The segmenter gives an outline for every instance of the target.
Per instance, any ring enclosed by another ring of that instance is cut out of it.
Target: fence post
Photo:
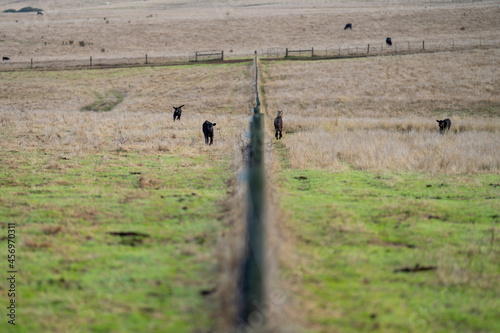
[[[222,49],[221,54],[221,60],[224,60],[224,52]]]
[[[92,66],[92,56],[90,56],[90,66]]]
[[[197,62],[198,51],[195,51],[195,62]]]
[[[285,58],[289,57],[288,56],[288,48],[286,48],[286,51]]]
[[[314,57],[314,47],[312,47],[312,57]]]
[[[31,58],[31,70],[33,67],[33,58]]]
[[[145,56],[145,64],[148,64],[148,57],[146,53]]]
[[[370,44],[368,44],[367,50],[367,54],[369,54],[370,48]]]
[[[425,41],[423,41],[422,46],[422,50],[426,51],[425,50]]]
[[[411,50],[410,43],[409,41],[408,43],[408,51],[410,51]]]

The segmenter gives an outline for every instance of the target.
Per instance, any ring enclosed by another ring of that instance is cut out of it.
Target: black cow
[[[173,117],[174,123],[176,119],[179,120],[180,120],[182,112],[182,109],[181,108],[185,105],[182,105],[178,107],[173,107],[174,109]]]
[[[451,121],[448,117],[447,119],[441,120],[437,120],[437,121],[439,124],[440,133],[443,134],[447,131],[449,131],[451,126]]]
[[[278,140],[282,138],[282,127],[283,129],[282,115],[283,111],[278,110],[277,112],[277,116],[274,120],[275,134],[275,138]]]
[[[345,25],[344,30],[351,29],[352,31],[352,25],[353,24],[349,23]]]
[[[390,37],[387,37],[386,39],[386,43],[388,46],[392,46],[392,41]]]
[[[2,61],[7,61],[11,59],[8,57],[4,57],[3,56]]]
[[[39,12],[38,10],[37,15],[42,15],[43,17],[43,14],[40,10]]]
[[[208,121],[205,121],[203,124],[202,128],[205,139],[205,144],[207,144],[212,145],[213,141],[214,130],[213,127],[214,125],[215,127],[216,123],[212,123]],[[210,143],[209,141],[210,138]]]

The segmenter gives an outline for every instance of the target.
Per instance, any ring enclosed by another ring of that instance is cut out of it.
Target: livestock
[[[41,11],[37,11],[37,15],[42,15],[43,17],[43,13]]]
[[[212,123],[207,120],[205,120],[205,122],[203,124],[203,134],[205,137],[205,144],[208,145],[208,139],[210,139],[210,143],[211,145],[214,141],[214,127],[216,124],[217,123]]]
[[[213,128],[216,124],[217,123],[212,123],[207,120],[206,120],[203,124],[202,128],[205,140],[205,144],[207,144],[212,145],[213,141],[214,130]],[[209,141],[210,138],[210,143]]]
[[[277,112],[277,116],[274,120],[275,134],[275,138],[278,140],[282,138],[282,127],[283,129],[282,115],[283,111],[278,110]]]
[[[344,30],[351,29],[352,31],[352,24],[351,23],[347,23],[344,28]]]
[[[390,37],[387,37],[386,39],[386,43],[388,46],[392,46],[392,41]]]
[[[174,123],[176,119],[179,120],[180,120],[182,112],[182,109],[181,108],[185,105],[182,105],[178,107],[173,107],[174,109],[173,117]]]
[[[435,120],[437,121],[439,125],[440,133],[443,134],[447,131],[449,131],[451,127],[451,120],[448,118],[447,118],[443,120]]]
[[[11,59],[9,57],[5,57],[5,55],[2,59],[2,61],[7,61]]]

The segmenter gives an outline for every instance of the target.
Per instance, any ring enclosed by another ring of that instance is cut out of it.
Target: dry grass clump
[[[481,172],[500,173],[500,147],[499,132],[494,133],[481,131],[474,131],[442,135],[438,133],[413,131],[403,132],[389,131],[380,129],[372,130],[361,129],[356,131],[350,131],[342,130],[332,133],[320,130],[314,132],[306,131],[289,136],[283,141],[286,147],[290,149],[292,166],[299,168],[312,168],[343,169],[351,167],[362,170],[395,171],[427,171],[433,173],[477,173]]]

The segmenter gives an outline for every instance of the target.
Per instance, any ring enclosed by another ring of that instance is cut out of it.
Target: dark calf
[[[441,120],[437,120],[437,121],[439,124],[440,133],[443,134],[447,131],[449,131],[451,126],[451,120],[447,118],[448,119]]]
[[[275,133],[275,137],[277,140],[282,138],[282,127],[283,129],[282,115],[283,111],[278,110],[277,112],[277,116],[274,120]]]
[[[344,30],[351,29],[352,31],[352,25],[353,24],[349,23],[345,25]]]
[[[392,41],[390,37],[387,37],[386,39],[386,43],[388,46],[392,46]]]
[[[216,123],[212,123],[208,121],[205,121],[202,128],[205,139],[205,144],[207,144],[212,145],[213,141],[214,130],[213,127],[214,125],[215,127]],[[210,138],[210,143],[209,141]]]
[[[173,117],[174,123],[176,119],[179,120],[180,120],[182,112],[182,109],[181,108],[185,105],[182,105],[178,107],[173,107],[174,109]]]
[[[2,61],[7,61],[11,59],[8,57],[2,57]]]

